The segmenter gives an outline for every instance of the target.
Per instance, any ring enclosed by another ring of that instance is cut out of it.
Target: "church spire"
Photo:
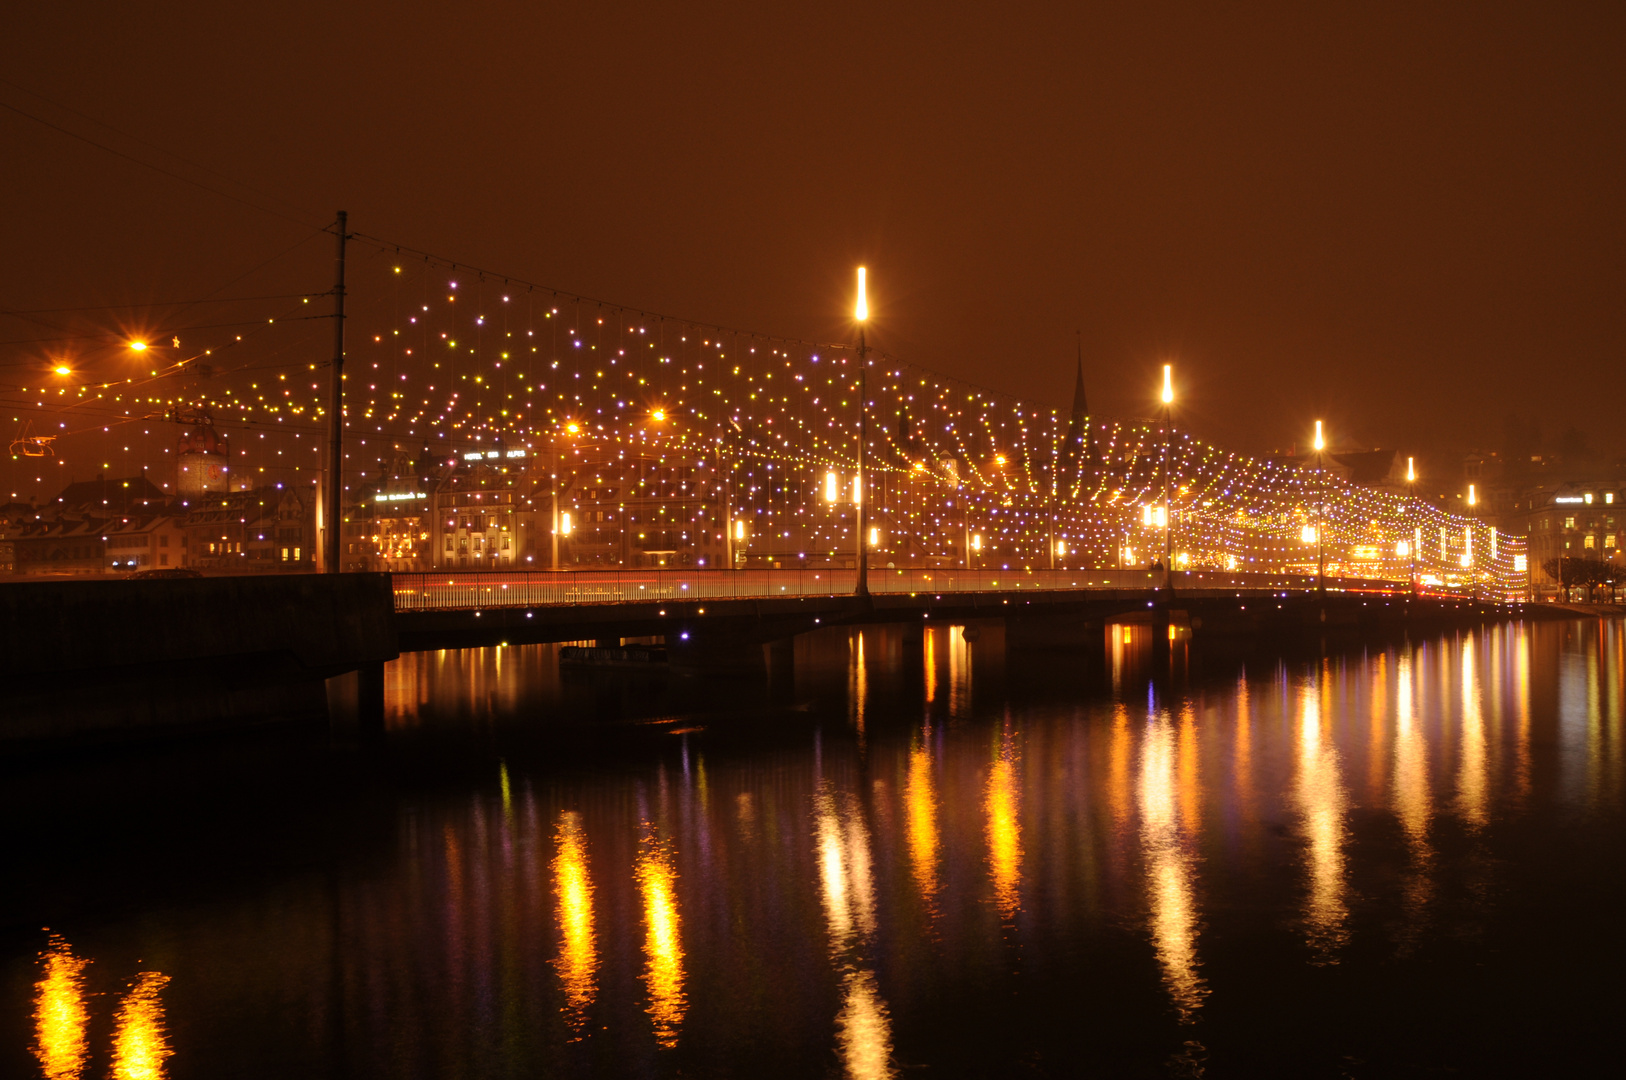
[[[1089,414],[1082,368],[1082,352],[1081,333],[1080,331],[1078,347],[1076,377],[1072,411],[1073,419],[1081,419]]]

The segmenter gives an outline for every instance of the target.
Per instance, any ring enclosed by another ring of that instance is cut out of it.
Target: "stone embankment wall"
[[[0,584],[0,745],[81,739],[102,740],[327,718],[327,679],[396,657],[397,646],[390,578],[381,574],[308,575],[150,580],[16,582]]]

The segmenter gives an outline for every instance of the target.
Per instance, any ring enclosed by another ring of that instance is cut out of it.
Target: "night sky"
[[[1066,6],[405,4],[22,5],[9,20],[0,104],[5,241],[0,308],[36,314],[0,317],[0,376],[12,422],[16,386],[38,387],[61,359],[85,377],[114,378],[135,360],[116,346],[122,332],[175,331],[188,345],[286,302],[40,313],[45,309],[323,292],[332,282],[332,238],[318,232],[342,206],[356,231],[561,289],[690,319],[820,341],[848,339],[853,266],[871,267],[872,343],[908,361],[1051,407],[1067,407],[1080,342],[1093,412],[1126,418],[1151,414],[1162,362],[1176,364],[1180,422],[1207,440],[1256,453],[1304,441],[1320,416],[1337,444],[1448,454],[1501,447],[1507,414],[1538,423],[1550,442],[1572,424],[1611,455],[1626,450],[1618,415],[1626,394],[1622,173],[1626,157],[1626,8],[1615,5],[1251,6],[1245,11],[1141,5],[1120,13]],[[114,463],[128,432],[64,436],[54,475],[2,458],[9,493],[50,496],[68,477],[127,467],[175,438],[160,424]],[[325,323],[278,347],[316,363],[327,358]]]

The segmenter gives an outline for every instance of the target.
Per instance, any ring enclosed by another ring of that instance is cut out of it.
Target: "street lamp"
[[[1410,579],[1411,588],[1414,595],[1418,590],[1417,567],[1418,550],[1421,541],[1420,526],[1416,526],[1409,545],[1411,558]],[[1408,494],[1408,504],[1411,511],[1411,517],[1415,523],[1416,513],[1415,486],[1416,480],[1414,457],[1408,456],[1407,476]]]
[[[866,325],[869,314],[866,285],[866,268],[861,266],[857,268],[857,294],[854,315],[859,327],[859,373],[860,377],[857,470],[855,481],[855,503],[857,564],[856,596],[868,596],[867,582],[866,501],[862,497],[865,469],[865,453],[867,437],[867,354]]]
[[[1316,529],[1316,537],[1318,552],[1318,592],[1324,595],[1325,589],[1324,525],[1325,478],[1323,468],[1323,453],[1325,445],[1322,420],[1315,420],[1314,448],[1316,452],[1316,466],[1318,477],[1318,499]]]
[[[1467,504],[1469,509],[1469,523],[1466,527],[1466,559],[1474,601],[1478,601],[1478,589],[1477,554],[1473,539],[1474,526],[1476,519],[1477,494],[1475,485],[1471,482],[1468,486]]]
[[[1164,438],[1163,497],[1166,547],[1165,556],[1165,586],[1172,592],[1173,558],[1172,554],[1173,524],[1174,519],[1170,497],[1170,471],[1172,454],[1171,441],[1172,437],[1171,418],[1173,396],[1171,364],[1164,364],[1162,393]]]

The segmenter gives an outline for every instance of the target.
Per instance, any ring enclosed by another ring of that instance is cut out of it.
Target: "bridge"
[[[824,627],[902,624],[908,635],[931,623],[998,625],[1011,649],[1063,651],[1079,657],[1102,646],[1107,625],[1143,624],[1156,651],[1191,642],[1233,643],[1279,633],[1299,638],[1344,630],[1411,627],[1507,616],[1513,609],[1462,590],[1417,590],[1404,580],[1334,579],[1323,589],[1315,576],[1203,572],[898,569],[872,571],[867,595],[855,595],[855,570],[546,572],[506,574],[292,575],[132,581],[61,581],[0,584],[0,666],[12,691],[0,730],[0,745],[139,737],[328,715],[333,694],[363,718],[382,716],[383,664],[403,652],[561,641],[617,651],[627,639],[661,645],[660,658],[674,668],[702,674],[757,675],[786,670],[795,636]]]
[[[561,293],[357,235],[371,251],[349,283],[348,341],[326,373],[288,377],[303,315],[215,343],[235,357],[228,371],[197,367],[210,348],[152,370],[152,378],[19,387],[19,407],[93,416],[100,429],[157,415],[199,417],[249,434],[228,475],[283,479],[240,495],[276,492],[276,516],[251,518],[215,488],[228,473],[222,439],[183,439],[176,451],[175,492],[189,491],[178,550],[212,576],[192,581],[75,581],[1,585],[13,678],[62,684],[13,708],[10,733],[139,730],[251,713],[342,678],[364,705],[381,695],[381,664],[401,651],[533,641],[619,643],[625,638],[660,639],[674,665],[716,670],[759,667],[796,634],[831,624],[1001,618],[1025,646],[1081,644],[1111,618],[1151,619],[1153,641],[1370,622],[1517,604],[1528,592],[1525,539],[1418,499],[1412,480],[1342,471],[1316,425],[1315,455],[1252,456],[1213,445],[1178,423],[1172,371],[1165,366],[1160,416],[1110,418],[1089,410],[1080,358],[1070,410],[1046,407],[963,382],[867,346],[862,318],[850,342],[812,342],[730,330]],[[316,537],[283,502],[288,488],[325,508],[309,525],[335,554],[321,575],[268,572],[307,561]],[[316,443],[326,434],[333,449],[325,470]]]

